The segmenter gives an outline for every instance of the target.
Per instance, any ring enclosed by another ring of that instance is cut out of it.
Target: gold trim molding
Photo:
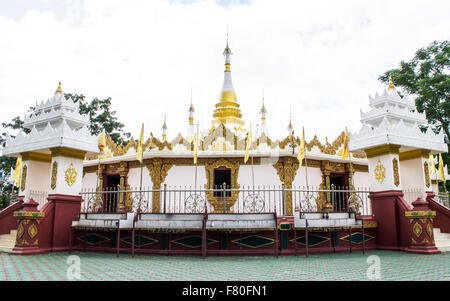
[[[50,154],[46,154],[37,152],[23,152],[25,153],[21,153],[22,159],[22,161],[36,161],[48,163],[51,163],[52,159]]]
[[[430,151],[429,150],[421,149],[417,149],[415,150],[399,153],[399,160],[401,161],[419,158],[423,158],[428,159]]]
[[[56,148],[51,148],[51,156],[54,157],[60,156],[67,157],[84,160],[86,153],[86,151],[77,150],[63,147],[58,147]]]
[[[399,152],[400,146],[398,145],[387,144],[387,145],[378,146],[373,148],[370,148],[363,151],[366,153],[367,158],[371,158],[388,154],[398,154]]]

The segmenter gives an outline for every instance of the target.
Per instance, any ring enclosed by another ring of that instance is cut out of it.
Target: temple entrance
[[[214,189],[216,190],[223,189],[223,186],[225,182],[225,188],[227,189],[231,189],[231,169],[227,168],[217,168],[215,169],[214,170]],[[224,193],[223,191],[215,191],[214,194],[215,197],[223,197]],[[229,191],[225,191],[225,195],[226,197],[230,197],[231,195],[231,191],[227,190]]]
[[[104,182],[103,180],[104,185],[103,189],[105,193],[103,197],[103,211],[105,212],[114,213],[112,212],[117,212],[119,208],[119,202],[120,198],[119,193],[116,191],[119,190],[120,182],[120,175],[104,175]]]
[[[330,201],[332,205],[335,212],[341,212],[347,210],[347,201],[349,193],[347,192],[342,192],[342,190],[348,190],[348,176],[344,173],[330,173],[330,182],[331,190],[333,190],[331,194],[331,199]]]

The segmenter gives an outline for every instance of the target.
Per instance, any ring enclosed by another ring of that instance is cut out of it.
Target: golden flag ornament
[[[144,131],[144,122],[142,125],[141,132],[137,149],[136,157],[138,161],[142,164],[143,162],[143,149]]]
[[[444,171],[444,164],[441,153],[439,155],[439,178],[443,181],[445,182],[446,181]]]
[[[22,158],[20,157],[18,157],[16,161],[16,163],[13,176],[13,185],[17,187],[21,186],[20,185],[20,178],[22,167]]]
[[[429,167],[430,175],[436,175],[436,171],[434,157],[431,153],[429,156]]]
[[[248,161],[250,148],[251,148],[252,140],[252,127],[250,122],[249,130],[247,134],[246,145],[245,154],[244,163],[246,163]]]
[[[298,157],[297,157],[299,161],[300,165],[301,166],[302,166],[303,158],[304,160],[306,152],[305,147],[305,139],[304,128],[303,126],[302,137],[301,143],[300,147]]]
[[[101,134],[99,139],[98,146],[100,150],[101,153],[104,154],[105,154],[106,143],[105,132],[105,131],[104,128]]]
[[[197,164],[198,153],[199,145],[199,128],[197,124],[197,130],[194,139],[194,164]]]
[[[342,160],[344,160],[349,159],[349,155],[348,146],[349,139],[348,134],[346,129],[345,129],[344,146],[342,154]]]

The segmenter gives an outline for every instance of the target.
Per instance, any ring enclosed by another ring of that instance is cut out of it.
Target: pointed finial
[[[62,90],[61,83],[60,81],[57,89],[56,92],[56,94],[62,94]]]
[[[393,83],[392,78],[393,77],[389,76],[389,81],[388,90],[395,90],[395,85]]]
[[[260,113],[262,114],[266,114],[267,112],[266,107],[265,109],[264,98],[264,88],[263,88],[262,103],[262,107]],[[266,116],[262,117],[265,118],[265,117]]]

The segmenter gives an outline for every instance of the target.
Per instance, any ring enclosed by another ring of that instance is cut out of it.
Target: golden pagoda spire
[[[395,90],[395,85],[393,83],[392,78],[393,77],[389,76],[389,81],[388,90]]]
[[[237,97],[233,87],[231,76],[231,58],[232,52],[229,46],[228,33],[227,34],[227,42],[226,47],[223,53],[225,57],[225,67],[223,87],[221,93],[219,101],[216,105],[216,108],[213,115],[213,127],[217,127],[220,123],[227,124],[232,124],[236,128],[242,128],[244,122],[241,120],[242,116],[241,112],[239,108],[240,107],[237,101]]]
[[[61,82],[59,82],[58,89],[57,87],[56,94],[62,94],[63,92],[62,91]]]

